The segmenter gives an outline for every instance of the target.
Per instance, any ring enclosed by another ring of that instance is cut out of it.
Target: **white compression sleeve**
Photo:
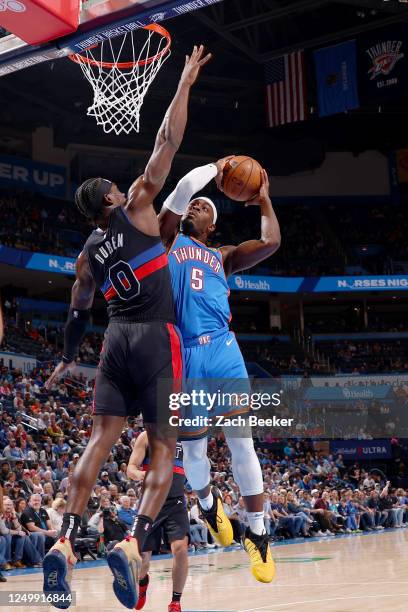
[[[231,460],[233,476],[240,489],[242,496],[251,496],[263,493],[263,480],[261,467],[256,453],[254,447],[253,439],[251,437],[239,438],[228,436],[225,431],[226,441],[231,453]]]
[[[182,442],[183,452],[183,465],[187,479],[190,485],[195,491],[199,491],[205,488],[210,483],[210,472],[211,466],[207,454],[207,437],[201,439]]]
[[[198,167],[192,170],[180,180],[172,193],[168,196],[163,205],[174,213],[181,216],[184,214],[193,195],[195,194],[208,184],[217,175],[218,170],[216,165],[211,163],[205,166]]]

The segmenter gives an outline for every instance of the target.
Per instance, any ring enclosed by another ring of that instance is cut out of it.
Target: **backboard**
[[[124,34],[152,23],[164,21],[223,1],[224,0],[85,0],[81,3],[80,24],[77,31],[73,34],[50,42],[43,45],[32,46],[13,35],[3,35],[0,39],[0,77],[37,64],[46,61],[54,60],[75,52],[79,52],[98,43]]]

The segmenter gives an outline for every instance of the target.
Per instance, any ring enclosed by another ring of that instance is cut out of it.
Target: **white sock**
[[[209,495],[206,497],[201,499],[200,497],[199,501],[200,505],[204,510],[209,510],[212,508],[214,500],[212,492],[210,491]]]
[[[264,523],[264,511],[258,512],[247,512],[248,519],[250,527],[251,532],[256,535],[265,535],[266,531]]]

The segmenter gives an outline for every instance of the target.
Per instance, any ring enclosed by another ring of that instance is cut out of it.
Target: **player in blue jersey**
[[[202,196],[191,198],[214,178],[220,189],[224,167],[229,158],[224,158],[216,163],[194,169],[182,179],[165,202],[159,216],[162,237],[168,248],[177,323],[182,334],[184,344],[185,374],[188,379],[234,379],[239,383],[248,379],[245,364],[234,334],[229,331],[230,311],[228,301],[229,292],[227,278],[230,274],[250,268],[271,256],[280,247],[280,229],[269,195],[269,183],[266,171],[262,170],[262,184],[259,194],[249,203],[259,205],[261,213],[261,237],[237,245],[212,249],[207,246],[208,237],[216,229],[217,209],[210,199]],[[244,498],[249,522],[244,538],[244,545],[250,557],[251,571],[259,582],[272,582],[275,570],[264,525],[262,472],[251,437],[238,437],[225,428],[226,440],[231,453],[233,474]],[[198,494],[200,506],[212,535],[222,545],[230,545],[233,539],[232,526],[225,514],[218,491],[210,486],[210,465],[207,455],[207,427],[182,432],[185,472],[189,483]],[[247,411],[249,407],[231,407],[228,414]]]

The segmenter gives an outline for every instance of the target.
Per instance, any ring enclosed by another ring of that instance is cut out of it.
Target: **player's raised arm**
[[[160,228],[160,232],[162,239],[165,244],[170,244],[173,240],[179,228],[181,218],[185,214],[192,197],[202,189],[213,179],[221,178],[226,164],[233,156],[228,156],[213,163],[198,167],[192,170],[179,181],[176,187],[163,203],[163,207],[158,216]]]
[[[64,340],[64,347],[62,360],[55,369],[45,384],[46,389],[50,389],[52,386],[64,373],[75,365],[74,360],[80,343],[85,333],[88,323],[90,315],[90,309],[93,302],[95,290],[95,284],[89,266],[86,254],[82,252],[77,259],[76,268],[76,279],[72,288],[71,295],[71,302],[67,320],[65,327]]]
[[[273,254],[277,251],[280,245],[281,239],[279,223],[275,214],[269,194],[269,182],[267,172],[262,169],[262,185],[259,193],[248,205],[259,204],[261,211],[261,238],[257,240],[251,240],[244,242],[237,246],[227,246],[220,248],[223,258],[225,273],[227,275],[253,267]]]
[[[145,476],[145,472],[140,469],[148,447],[148,440],[146,432],[142,432],[137,438],[134,444],[131,456],[130,456],[128,465],[127,470],[127,476],[133,480],[138,481],[142,480]]]
[[[164,119],[157,135],[154,150],[148,162],[143,176],[138,178],[130,188],[126,208],[133,209],[143,208],[144,206],[151,205],[153,200],[162,188],[169,173],[173,159],[182,142],[187,122],[189,96],[191,88],[198,76],[201,68],[211,59],[211,54],[204,55],[204,46],[195,46],[190,57],[186,56],[185,64],[176,93],[165,115]]]

